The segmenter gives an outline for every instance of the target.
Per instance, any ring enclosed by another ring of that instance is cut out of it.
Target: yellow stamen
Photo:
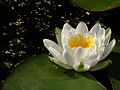
[[[68,42],[68,46],[71,48],[77,47],[81,47],[85,48],[92,47],[95,43],[95,41],[93,37],[91,36],[93,35],[87,34],[89,35],[77,34],[79,35],[75,35],[69,38]]]

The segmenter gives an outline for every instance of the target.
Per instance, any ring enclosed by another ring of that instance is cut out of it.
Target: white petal
[[[102,28],[97,32],[96,37],[96,42],[99,48],[103,43],[104,45],[105,37],[105,30],[106,29]]]
[[[105,51],[105,46],[103,46],[101,45],[98,50],[99,51],[97,51],[100,56],[100,61],[101,59],[101,57],[102,59]]]
[[[74,55],[76,62],[78,62],[82,54],[82,49],[83,48],[79,47],[75,49]]]
[[[70,49],[72,54],[73,56],[76,49],[75,47],[71,49]]]
[[[67,23],[65,24],[64,24],[61,34],[61,40],[63,49],[64,47],[67,43],[69,37],[73,36],[72,35],[70,31],[72,28],[73,30],[72,26],[71,26]]]
[[[73,37],[75,34],[75,30],[76,29],[72,28],[68,31],[70,32],[66,32],[68,33],[64,34],[65,36],[63,40],[66,42],[67,42],[69,38]]]
[[[73,69],[77,71],[82,72],[89,70],[90,66],[87,64],[82,63],[82,62],[77,62],[73,65]],[[81,63],[83,64],[81,66]]]
[[[79,47],[75,49],[74,55],[74,59],[75,63],[82,62],[86,59],[85,58],[89,55],[89,49],[91,48],[83,48]]]
[[[71,53],[66,50],[64,50],[63,53],[64,60],[66,61],[68,65],[73,66],[74,62],[74,60],[73,56],[70,54]]]
[[[66,46],[66,43],[68,39],[70,31],[71,30],[65,29],[63,29],[61,33],[61,39],[63,49],[65,44]]]
[[[83,34],[88,32],[88,30],[87,25],[83,22],[81,22],[77,25],[76,30],[76,34],[78,34],[83,33]]]
[[[90,69],[90,65],[86,64],[84,64],[84,68],[86,71]]]
[[[89,56],[88,57],[85,61],[84,59],[84,63],[89,65],[91,67],[95,65],[99,62],[100,56],[99,54],[94,53],[93,55]]]
[[[89,53],[89,48],[82,48],[82,51],[80,56],[80,60],[83,60],[87,57],[90,52]]]
[[[55,49],[60,52],[62,52],[62,48],[60,47],[54,42],[48,39],[43,39],[44,46],[48,49],[51,47]]]
[[[63,31],[65,29],[69,30],[73,27],[67,23],[65,23],[63,27]]]
[[[107,45],[108,45],[109,41],[111,37],[111,29],[109,27],[107,30],[106,28],[105,35],[105,40],[104,44]]]
[[[100,24],[96,24],[91,28],[90,33],[96,33],[97,35],[97,32],[101,29],[101,25]]]
[[[47,50],[49,50],[53,57],[60,61],[61,62],[65,64],[66,64],[66,63],[61,53],[57,51],[57,50],[51,47]]]
[[[70,32],[72,35],[72,36],[75,35],[75,31],[76,31],[73,27],[72,29],[71,27]]]
[[[77,62],[73,65],[73,69],[77,71],[78,71],[79,67],[79,66],[81,62]]]
[[[99,36],[99,39],[100,37],[103,42],[105,39],[105,29],[103,28],[101,28],[102,29],[99,31],[97,36]]]
[[[100,59],[102,60],[108,56],[114,47],[116,43],[116,40],[114,39],[106,46],[103,57]]]
[[[49,59],[53,62],[62,67],[68,69],[72,69],[72,67],[67,64],[62,63],[60,60],[58,60],[55,58],[49,56]]]
[[[91,47],[90,47],[88,52],[91,52],[89,53],[87,54],[90,55],[91,55],[97,52],[97,50],[96,52],[97,46],[95,45]]]

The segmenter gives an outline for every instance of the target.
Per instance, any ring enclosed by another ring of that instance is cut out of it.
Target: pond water
[[[120,23],[119,24],[120,18],[120,8],[115,8],[117,9],[101,12],[92,12],[84,10],[80,8],[79,8],[73,4],[71,4],[66,0],[1,0],[0,3],[0,12],[1,10],[0,17],[0,77],[1,85],[4,84],[4,80],[8,74],[10,70],[11,70],[23,60],[28,57],[35,55],[39,55],[42,53],[48,53],[47,49],[43,46],[43,41],[41,41],[45,38],[48,38],[54,41],[56,41],[54,31],[56,27],[58,27],[62,29],[63,24],[67,22],[68,23],[70,23],[74,28],[80,21],[84,21],[89,26],[89,30],[95,23],[99,22],[105,28],[111,27],[109,28],[111,28],[113,33],[112,32],[113,37],[118,41],[116,42],[120,42],[120,27],[119,29]],[[104,84],[109,90],[111,89],[110,84],[105,84],[109,82],[106,81]],[[98,74],[102,75],[104,72],[104,76],[108,74],[104,71],[103,71]],[[92,74],[99,78],[97,79],[101,79],[101,77],[95,73]]]

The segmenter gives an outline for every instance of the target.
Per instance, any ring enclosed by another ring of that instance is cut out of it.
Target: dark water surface
[[[120,18],[120,8],[115,9],[113,10],[102,12],[90,12],[77,7],[73,4],[71,4],[66,0],[0,0],[0,51],[0,77],[1,85],[5,84],[4,83],[4,80],[8,74],[10,70],[16,66],[16,64],[18,64],[24,59],[33,55],[38,55],[42,53],[48,53],[48,52],[43,45],[42,39],[47,38],[54,40],[55,41],[56,41],[54,33],[54,28],[58,27],[62,29],[63,24],[67,22],[71,24],[74,28],[81,21],[82,21],[86,22],[89,27],[89,29],[97,22],[101,23],[104,28],[106,28],[110,27],[112,30],[113,37],[117,39],[117,42],[120,42],[120,27],[119,29],[120,23],[119,24]],[[108,78],[103,84],[109,89],[107,90],[111,90],[111,86]],[[97,73],[93,73],[94,76],[100,80],[101,78]],[[99,74],[107,75],[109,74],[104,71],[100,72],[102,73],[99,72]]]

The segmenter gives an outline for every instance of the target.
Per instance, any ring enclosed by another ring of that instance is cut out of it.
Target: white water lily
[[[91,68],[96,65],[100,61],[107,57],[110,53],[115,45],[116,42],[114,38],[109,44],[109,41],[111,37],[111,29],[104,30],[106,29],[102,28],[100,24],[96,24],[92,27],[90,31],[89,32],[87,26],[84,22],[80,22],[77,26],[76,29],[69,25],[68,23],[64,24],[63,28],[61,32],[61,40],[62,46],[60,46],[54,42],[48,39],[44,39],[43,42],[45,46],[50,52],[53,56],[55,58],[50,58],[53,62],[67,69],[73,69],[80,72],[89,70]]]

